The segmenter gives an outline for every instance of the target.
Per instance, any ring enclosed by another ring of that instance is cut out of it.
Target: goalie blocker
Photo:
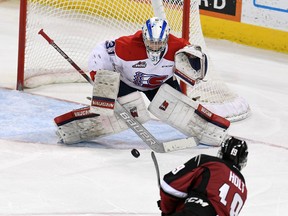
[[[120,74],[116,72],[107,70],[98,70],[97,72],[93,71],[89,73],[93,78],[94,83],[93,87],[91,104],[90,111],[91,112],[98,114],[105,115],[114,115],[114,109],[119,89],[120,78]]]
[[[200,104],[192,100],[185,95],[166,84],[163,84],[158,91],[156,95],[150,104],[148,108],[149,111],[158,118],[163,121],[190,137],[196,137],[199,143],[211,146],[220,146],[220,145],[227,135],[227,130],[230,125],[230,121],[211,112]]]

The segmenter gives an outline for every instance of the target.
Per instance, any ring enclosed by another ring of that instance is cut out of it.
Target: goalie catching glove
[[[202,80],[205,76],[207,72],[208,64],[207,56],[202,51],[201,47],[196,45],[188,45],[176,52],[175,57],[175,75],[187,84],[191,86],[193,86],[197,81]]]
[[[227,134],[227,130],[231,123],[226,119],[211,112],[200,104],[192,100],[185,95],[166,84],[163,84],[158,91],[156,95],[150,104],[148,108],[149,111],[158,118],[163,121],[190,137],[195,137],[199,143],[211,146],[219,146],[225,138]]]

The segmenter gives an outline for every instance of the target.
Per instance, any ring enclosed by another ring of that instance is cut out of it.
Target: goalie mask
[[[142,29],[142,34],[148,57],[153,63],[155,65],[162,59],[167,43],[169,35],[170,29],[166,21],[162,19],[157,17],[154,17],[148,20],[147,20]]]
[[[176,52],[175,57],[175,69],[176,67],[175,75],[176,75],[182,80],[188,84],[193,86],[198,80],[202,80],[205,76],[207,72],[208,65],[207,56],[202,51],[201,47],[197,45],[189,45]]]
[[[247,162],[248,151],[248,147],[245,141],[237,139],[233,137],[230,137],[224,141],[221,145],[220,149],[218,153],[218,157],[224,160],[231,162],[240,170],[241,170],[246,166]]]

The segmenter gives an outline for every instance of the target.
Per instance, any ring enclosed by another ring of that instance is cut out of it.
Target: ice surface
[[[131,131],[126,131],[116,135],[98,140],[70,146],[58,144],[53,119],[56,116],[87,104],[86,96],[91,95],[91,86],[86,83],[44,86],[29,90],[24,93],[15,91],[16,81],[18,33],[18,1],[2,1],[0,5],[0,75],[0,215],[34,216],[71,215],[77,216],[130,215],[160,215],[156,203],[159,198],[156,176],[149,148]],[[247,139],[250,153],[247,167],[243,171],[248,186],[248,198],[241,215],[252,216],[282,216],[288,213],[288,138],[287,134],[288,128],[288,55],[243,46],[224,41],[207,39],[207,44],[216,70],[229,87],[248,100],[253,114],[246,120],[232,124],[229,133]],[[157,154],[161,175],[196,155],[202,153],[215,155],[218,148],[201,148],[184,150],[166,154]],[[156,121],[152,121],[144,125],[160,139],[172,139],[182,135],[177,131]],[[139,149],[141,156],[136,159],[129,153],[132,148]]]

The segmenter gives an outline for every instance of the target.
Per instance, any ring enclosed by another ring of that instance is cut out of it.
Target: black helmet
[[[232,162],[239,170],[241,170],[246,166],[248,153],[248,147],[245,141],[237,139],[233,137],[229,137],[229,138],[222,142],[221,147],[219,150],[218,155],[218,157],[224,160]]]

